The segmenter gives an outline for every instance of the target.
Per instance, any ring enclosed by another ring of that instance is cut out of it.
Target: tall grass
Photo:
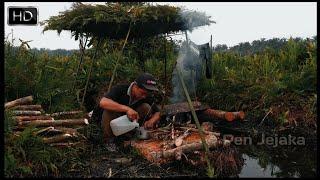
[[[203,79],[198,90],[202,101],[207,102],[215,108],[231,111],[236,110],[246,110],[249,119],[260,119],[268,111],[270,107],[280,104],[285,104],[286,107],[296,106],[301,108],[301,104],[306,102],[308,98],[316,100],[316,72],[317,68],[316,63],[317,56],[316,51],[316,43],[307,40],[295,41],[289,39],[284,48],[277,52],[271,49],[267,49],[261,53],[252,55],[241,56],[235,53],[229,52],[215,53],[212,58],[213,62],[212,69],[213,75],[213,79]]]

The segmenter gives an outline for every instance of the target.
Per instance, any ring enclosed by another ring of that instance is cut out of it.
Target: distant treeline
[[[253,54],[260,53],[267,49],[271,49],[278,52],[278,51],[286,45],[288,41],[288,39],[284,38],[276,38],[265,40],[267,39],[263,38],[259,40],[255,40],[250,43],[251,42],[243,42],[231,47],[229,47],[225,44],[219,44],[213,47],[213,51],[216,52],[232,52],[236,53],[240,55],[249,55]],[[317,36],[313,36],[312,38],[308,38],[304,39],[299,37],[291,39],[296,42],[306,41],[317,42]]]

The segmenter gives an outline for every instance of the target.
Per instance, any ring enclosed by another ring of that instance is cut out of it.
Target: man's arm
[[[102,109],[118,112],[122,112],[126,113],[131,120],[135,120],[139,119],[138,113],[131,108],[125,105],[120,104],[116,102],[111,99],[104,97],[100,100],[100,102],[99,104]]]

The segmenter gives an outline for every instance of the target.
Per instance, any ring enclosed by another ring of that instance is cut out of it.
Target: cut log
[[[173,149],[162,151],[162,156],[163,158],[167,158],[176,157],[176,153],[179,152],[187,153],[190,152],[203,149],[203,146],[201,140],[197,141],[199,142],[195,142],[193,143],[187,144],[177,147]],[[218,143],[217,144],[218,140],[216,136],[212,135],[207,139],[206,140],[207,145],[208,143],[208,148],[216,147]],[[161,155],[160,156],[161,158]]]
[[[72,135],[68,134],[61,134],[63,135],[58,135],[53,137],[47,138],[43,138],[43,142],[46,143],[52,143],[59,142],[63,142],[67,140],[72,138]]]
[[[37,116],[13,116],[13,120],[14,119],[18,121],[26,121],[41,120],[54,120],[51,116],[41,115]]]
[[[239,111],[237,112],[231,112],[235,115],[235,119],[238,119],[243,120],[245,117],[245,113],[243,111]]]
[[[11,109],[18,110],[26,110],[39,111],[43,111],[43,110],[41,105],[19,105],[14,107]]]
[[[227,112],[219,110],[212,109],[208,109],[203,112],[207,115],[208,115],[213,118],[216,118],[229,121],[230,122],[234,120],[235,120],[235,115],[231,112]]]
[[[12,111],[13,115],[18,116],[34,116],[39,115],[42,113],[39,111],[26,111],[28,110],[24,111],[14,110],[16,111]]]
[[[19,105],[27,104],[32,102],[33,100],[33,96],[26,96],[28,97],[19,98],[21,99],[16,99],[16,100],[5,103],[5,109],[6,109]]]
[[[20,125],[31,126],[36,126],[34,127],[43,126],[66,126],[83,125],[87,125],[89,124],[87,119],[66,119],[64,120],[40,120],[28,121],[24,121],[20,122]]]
[[[59,118],[60,117],[73,117],[78,116],[83,114],[83,111],[68,111],[64,112],[58,112],[51,114],[51,117]]]

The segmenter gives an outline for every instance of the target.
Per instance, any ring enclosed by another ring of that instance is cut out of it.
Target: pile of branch
[[[31,104],[33,100],[33,96],[28,96],[5,103],[5,110],[10,112],[15,123],[14,131],[17,135],[21,131],[30,126],[35,127],[40,130],[34,132],[34,135],[42,137],[44,143],[54,146],[64,147],[78,144],[81,140],[86,139],[84,135],[80,134],[77,129],[89,124],[82,111],[75,111],[59,112],[50,114],[46,114],[43,109],[41,105]]]

